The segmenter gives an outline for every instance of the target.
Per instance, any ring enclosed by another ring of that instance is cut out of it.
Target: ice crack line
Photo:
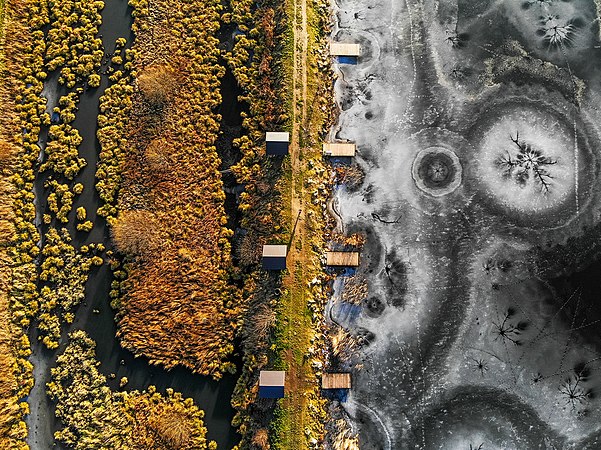
[[[362,403],[352,400],[348,402],[352,404],[358,409],[362,409],[372,416],[375,421],[380,425],[384,432],[386,439],[386,444],[384,448],[387,450],[392,450],[392,438],[389,431],[380,417],[375,410],[368,406]]]
[[[414,41],[413,37],[414,33],[412,11],[410,4],[410,0],[406,0],[405,2],[408,14],[409,21],[410,35],[410,46],[411,54],[413,69],[413,76],[409,93],[408,100],[414,95],[414,91],[417,80],[417,67],[414,46]],[[407,118],[410,106],[410,101],[408,101],[404,114],[405,119]]]
[[[415,308],[415,318],[416,328],[417,346],[419,362],[420,364],[421,374],[422,394],[419,398],[419,403],[421,411],[421,422],[420,426],[421,430],[422,446],[423,449],[426,449],[425,430],[425,397],[426,393],[425,372],[425,367],[421,347],[421,331],[419,321],[419,311],[418,304],[420,303],[420,299],[418,296]]]
[[[573,86],[574,104],[573,128],[574,136],[574,180],[575,200],[576,214],[579,214],[579,165],[578,150],[579,146],[578,141],[578,133],[577,128],[576,113],[578,109],[577,102],[577,89],[576,84],[567,56],[564,45],[560,41],[560,46],[570,77]]]

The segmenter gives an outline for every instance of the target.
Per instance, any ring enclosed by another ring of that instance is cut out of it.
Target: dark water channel
[[[57,356],[65,348],[67,332],[78,329],[84,329],[97,344],[97,358],[101,362],[100,371],[105,374],[112,389],[119,390],[119,382],[122,377],[129,379],[125,390],[142,390],[153,384],[161,393],[170,388],[194,399],[197,405],[205,411],[205,424],[208,430],[207,439],[216,441],[221,449],[230,449],[238,442],[238,437],[231,424],[234,413],[230,401],[236,381],[236,376],[225,376],[218,382],[208,377],[199,376],[184,368],[177,368],[170,371],[149,364],[146,358],[134,358],[133,354],[121,347],[116,336],[116,326],[108,295],[112,278],[109,268],[105,265],[91,272],[86,288],[86,301],[77,309],[75,322],[66,329],[58,351],[48,351],[38,342],[35,330],[30,331],[33,354],[31,359],[35,366],[34,372],[36,384],[29,397],[32,412],[27,419],[30,428],[29,443],[32,450],[45,450],[63,447],[53,442],[53,434],[61,425],[55,418],[53,405],[44,392]],[[100,88],[88,90],[81,95],[77,117],[74,123],[83,139],[78,153],[87,160],[87,165],[78,176],[76,181],[84,185],[84,192],[75,199],[68,228],[74,238],[75,247],[92,242],[104,242],[109,249],[110,237],[106,222],[95,213],[101,201],[94,187],[96,164],[98,160],[99,146],[96,136],[99,99],[108,85],[108,77],[103,75]],[[131,47],[133,40],[131,11],[126,0],[105,0],[102,25],[100,29],[106,52],[113,52],[116,38],[123,37],[127,39],[127,48]],[[223,82],[222,90],[223,98],[222,113],[224,117],[223,132],[220,144],[227,144],[227,153],[222,156],[224,163],[230,165],[237,160],[230,143],[240,132],[241,123],[237,98],[238,92],[235,79],[228,73]],[[86,208],[88,219],[95,223],[91,233],[76,232],[75,227],[75,209],[81,205]],[[235,184],[224,177],[228,194],[228,208],[231,224],[235,226],[237,220],[235,202]],[[43,186],[45,176],[40,176],[36,183],[36,194],[40,216],[46,207],[46,195]],[[57,88],[60,96],[62,88]]]

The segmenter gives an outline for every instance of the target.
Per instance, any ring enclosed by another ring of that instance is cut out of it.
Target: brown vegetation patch
[[[0,141],[0,170],[2,170],[9,167],[10,164],[14,158],[17,154],[17,148],[12,144],[3,140],[4,141]]]
[[[268,431],[266,428],[259,428],[255,433],[252,440],[252,444],[259,449],[270,449]]]
[[[228,362],[240,307],[239,291],[229,284],[231,261],[229,239],[233,233],[225,227],[224,195],[219,167],[221,162],[214,146],[219,128],[220,117],[214,112],[221,100],[219,85],[225,70],[218,63],[219,2],[211,0],[193,2],[161,0],[150,4],[134,1],[136,39],[134,64],[138,82],[129,116],[130,148],[125,160],[122,187],[119,198],[120,215],[113,230],[116,245],[127,257],[128,279],[122,283],[123,294],[118,323],[123,345],[138,354],[144,354],[154,363],[170,367],[184,365],[199,373],[219,376],[225,370],[233,370],[233,365]]]
[[[175,71],[172,67],[165,65],[154,65],[144,68],[137,78],[137,86],[144,99],[152,105],[157,106],[166,104],[170,99],[174,97],[174,91],[178,84]]]
[[[367,280],[364,276],[356,275],[351,277],[346,277],[344,280],[344,286],[341,297],[343,301],[353,304],[358,305],[362,303],[366,299],[368,295],[368,285]]]
[[[6,0],[0,7],[0,105],[2,112],[0,116],[0,449],[26,449],[27,428],[22,416],[29,412],[27,403],[21,399],[27,396],[32,385],[32,367],[27,358],[30,354],[29,341],[21,326],[28,324],[30,293],[36,276],[32,258],[38,251],[31,238],[37,238],[37,232],[30,221],[33,215],[31,185],[32,174],[29,156],[23,148],[21,137],[28,115],[22,113],[38,99],[24,98],[20,105],[18,99],[25,89],[25,68],[33,57],[29,54],[32,41],[27,23],[28,3],[18,0]]]
[[[148,170],[159,175],[168,171],[171,160],[172,151],[169,147],[165,145],[166,143],[160,140],[154,140],[149,143],[144,152],[144,158],[148,166]]]

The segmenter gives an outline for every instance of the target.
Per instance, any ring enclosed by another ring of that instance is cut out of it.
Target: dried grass
[[[19,145],[21,133],[21,123],[16,102],[17,93],[24,86],[19,76],[23,61],[24,52],[29,41],[26,24],[27,3],[20,0],[5,0],[0,7],[0,17],[3,21],[0,25],[0,72],[2,80],[0,84],[0,105],[2,112],[0,116],[0,301],[0,449],[23,449],[28,448],[25,442],[27,431],[23,418],[26,404],[19,402],[19,389],[23,394],[28,392],[30,372],[24,367],[30,363],[24,360],[28,355],[28,342],[21,328],[15,325],[9,298],[12,282],[12,268],[14,264],[8,244],[14,233],[15,214],[13,204],[14,186],[9,180],[9,176],[22,151]]]
[[[358,348],[358,344],[356,338],[351,335],[348,331],[340,327],[336,327],[332,334],[330,334],[330,339],[332,347],[332,355],[342,360],[349,360]]]
[[[368,294],[368,284],[367,279],[363,276],[359,276],[357,275],[352,277],[348,277],[344,279],[344,287],[342,291],[341,299],[346,302],[356,305],[360,304],[367,298]]]
[[[239,291],[228,283],[231,268],[230,243],[232,232],[225,227],[224,194],[219,170],[221,162],[214,146],[219,130],[219,116],[214,112],[220,103],[219,80],[225,71],[218,61],[219,2],[212,0],[195,2],[158,0],[149,4],[142,2],[135,12],[137,89],[133,97],[128,141],[131,147],[127,153],[119,201],[120,217],[113,230],[116,246],[129,257],[128,275],[119,313],[118,332],[124,346],[168,368],[183,365],[199,373],[219,376],[234,367],[227,359],[233,350],[232,343],[241,306]]]
[[[134,257],[141,257],[148,260],[160,248],[160,224],[155,215],[149,211],[139,210],[126,210],[120,212],[119,216],[112,229],[112,234],[113,240],[117,248],[121,253]]]

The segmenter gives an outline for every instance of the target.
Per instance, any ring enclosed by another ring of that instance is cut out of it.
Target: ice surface
[[[517,209],[526,214],[530,214],[557,207],[562,204],[575,201],[575,186],[577,165],[575,164],[573,132],[555,118],[542,115],[536,110],[521,106],[509,111],[504,111],[484,134],[477,157],[479,164],[477,170],[478,178],[483,181],[488,195],[509,208]],[[518,136],[522,147],[529,146],[540,154],[541,164],[527,162],[522,165],[534,165],[534,168],[521,167],[517,163],[521,149],[514,141]],[[507,168],[507,159],[516,166],[513,177],[503,173]],[[525,174],[527,178],[522,182],[516,181],[516,172]],[[538,179],[537,172],[545,171]],[[577,157],[580,157],[576,148]]]
[[[600,448],[601,401],[590,393],[601,387],[601,346],[584,335],[598,325],[581,311],[592,306],[582,296],[560,294],[549,281],[592,264],[591,255],[571,248],[579,239],[597,243],[599,216],[598,180],[600,76],[597,26],[594,1],[397,1],[338,0],[335,5],[334,41],[359,42],[364,50],[356,65],[334,65],[338,75],[334,89],[341,114],[331,136],[357,143],[357,161],[366,175],[360,190],[351,192],[343,186],[335,190],[335,202],[347,232],[363,231],[368,235],[357,276],[367,277],[369,301],[385,305],[376,314],[367,310],[342,324],[352,336],[370,336],[348,360],[336,362],[353,372],[353,389],[345,405],[354,429],[358,432],[362,449],[401,448],[489,449],[572,448]],[[461,163],[461,184],[443,195],[433,196],[417,186],[412,169],[416,156],[429,147],[451,151]],[[574,238],[562,253],[570,253],[570,265],[558,268],[540,256],[542,249],[555,249]],[[547,15],[547,28],[572,23],[567,41],[551,45],[542,20]],[[344,284],[337,280],[327,311],[339,311]]]

